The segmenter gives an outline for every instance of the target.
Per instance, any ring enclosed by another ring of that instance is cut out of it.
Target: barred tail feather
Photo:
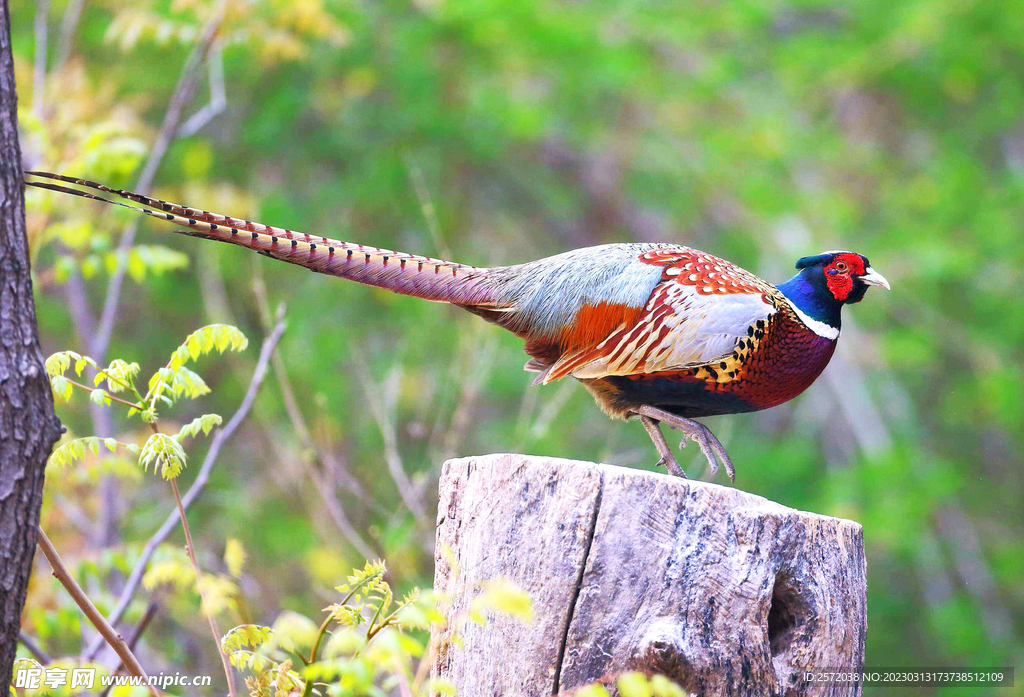
[[[478,268],[443,260],[315,236],[180,205],[121,189],[114,189],[92,181],[39,171],[26,171],[26,175],[69,183],[141,204],[136,206],[88,192],[48,182],[26,181],[27,185],[91,199],[122,207],[183,227],[173,232],[201,238],[217,240],[251,249],[276,259],[299,265],[317,272],[337,276],[400,293],[435,301],[471,306],[493,306],[493,286],[486,268]]]

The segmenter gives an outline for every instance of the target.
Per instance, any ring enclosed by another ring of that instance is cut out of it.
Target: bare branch
[[[553,423],[574,393],[573,387],[570,383],[563,381],[556,391],[546,401],[534,419],[527,433],[527,443],[531,443],[545,436]]]
[[[18,639],[21,644],[28,650],[39,663],[45,666],[51,663],[52,657],[37,644],[33,639],[23,632],[19,632]]]
[[[150,602],[143,614],[143,615],[133,632],[128,641],[129,648],[134,650],[136,645],[152,620],[156,616],[159,606],[156,602]]]
[[[149,155],[134,189],[143,194],[148,193],[158,168],[168,147],[176,135],[182,111],[193,95],[200,78],[199,67],[210,51],[224,17],[225,3],[222,3],[204,26],[200,39],[188,57]],[[112,275],[107,291],[97,333],[88,351],[97,361],[102,361],[109,343],[117,313],[121,290],[127,267],[125,260],[134,240],[139,220],[133,220],[123,231],[116,254],[119,261]]]
[[[54,71],[59,72],[63,67],[70,55],[84,3],[84,0],[71,0],[66,7],[62,20]]]
[[[475,332],[470,337],[473,347],[471,358],[463,363],[465,370],[461,382],[461,386],[449,427],[446,431],[443,445],[442,456],[438,461],[443,462],[456,456],[470,427],[477,398],[481,389],[493,373],[498,340],[494,333],[489,333],[486,338],[481,338],[480,332]]]
[[[405,159],[414,188],[416,194],[420,204],[422,213],[427,224],[428,230],[440,257],[446,259],[450,257],[450,252],[443,239],[439,221],[436,214],[436,209],[430,196],[422,171],[416,163],[412,155],[408,154]]]
[[[80,273],[76,269],[69,276],[64,286],[64,297],[80,346],[90,346],[96,334],[96,321],[89,304],[85,284]],[[102,504],[99,508],[98,519],[94,528],[87,533],[97,546],[108,546],[117,540],[120,513],[119,484],[115,477],[109,476],[103,478],[100,484],[100,497]],[[113,420],[110,410],[103,405],[90,402],[89,408],[93,426],[92,433],[101,438],[114,436]]]
[[[372,414],[382,435],[385,458],[389,471],[404,504],[413,514],[419,524],[424,524],[428,521],[427,514],[418,489],[413,483],[405,470],[398,447],[398,437],[395,422],[393,418],[402,368],[396,365],[384,381],[371,383],[367,377],[369,370],[360,354],[353,349],[353,357],[360,366],[357,372]]]
[[[208,74],[208,80],[210,92],[210,101],[187,120],[178,131],[178,137],[183,138],[190,137],[207,125],[213,118],[223,112],[227,105],[224,77],[222,49],[220,42],[215,41],[207,58]]]
[[[148,683],[148,676],[126,643],[96,608],[69,572],[41,527],[38,531],[38,545],[43,552],[51,566],[54,577],[62,584],[85,615],[100,633],[104,641],[112,647],[131,674],[141,678]],[[150,685],[150,691],[155,695],[159,694],[155,688]]]
[[[285,328],[283,304],[279,309],[275,327],[263,343],[258,361],[247,391],[236,412],[223,428],[215,433],[208,451],[195,480],[181,499],[183,510],[187,508],[202,492],[208,482],[210,473],[222,446],[233,434],[250,411],[260,386],[265,378],[270,358]],[[180,518],[176,507],[160,527],[147,541],[140,556],[126,582],[116,605],[109,618],[110,624],[115,624],[121,619],[140,583],[146,568],[157,548],[177,526]],[[88,660],[95,658],[103,642],[94,640],[87,648],[83,655]]]
[[[352,492],[363,500],[370,500],[365,491],[329,451],[320,447],[313,437],[303,417],[289,379],[284,360],[276,351],[271,360],[289,418],[300,440],[313,454],[313,462],[308,458],[301,458],[305,471],[313,481],[314,487],[321,497],[329,517],[339,531],[358,553],[368,559],[379,557],[357,532],[335,492],[336,486],[334,478],[341,479]],[[199,261],[198,270],[203,291],[202,296],[206,313],[212,321],[233,323],[226,289],[216,260],[204,255]],[[261,321],[265,331],[271,331],[273,320],[258,258],[253,257],[253,287]],[[281,445],[271,438],[270,444],[283,460],[286,455]]]
[[[54,494],[54,502],[61,515],[69,521],[75,528],[80,533],[86,536],[90,536],[94,534],[92,521],[76,503],[61,494]]]
[[[32,112],[38,116],[42,114],[45,102],[44,98],[47,64],[48,22],[47,23],[50,0],[37,0],[37,6],[34,26],[35,46],[33,78]]]
[[[139,640],[156,614],[159,606],[156,602],[150,602],[127,642],[129,649],[134,651]],[[113,687],[111,683],[100,695],[100,697],[107,697]],[[119,672],[124,668],[124,663],[119,663],[114,672]]]
[[[296,434],[315,455],[318,462],[309,468],[309,473],[332,521],[351,546],[366,559],[372,559],[379,556],[357,531],[345,511],[335,492],[336,479],[361,499],[366,501],[370,498],[360,484],[330,450],[322,447],[314,438],[301,411],[283,358],[276,352],[272,358],[272,365],[289,419]],[[262,321],[266,328],[270,322],[270,312],[266,289],[258,259],[254,258],[253,288]],[[316,464],[322,466],[318,471]]]
[[[202,575],[195,553],[193,540],[175,477],[169,480],[186,540],[186,552],[196,577],[196,586],[201,602],[201,611],[206,615],[217,651],[220,657],[225,674],[230,697],[236,697],[236,689],[233,669],[224,650],[221,645],[221,635],[214,614],[208,607],[205,594],[203,590]]]
[[[938,531],[946,540],[965,590],[974,597],[980,607],[983,624],[990,641],[997,646],[1007,645],[1014,633],[1012,614],[1000,598],[998,588],[986,561],[976,528],[957,500],[938,508],[936,519]]]

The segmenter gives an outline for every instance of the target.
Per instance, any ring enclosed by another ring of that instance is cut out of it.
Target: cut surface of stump
[[[562,693],[633,669],[666,675],[691,692],[703,695],[860,695],[860,685],[804,682],[804,671],[862,668],[866,627],[866,572],[861,525],[850,521],[801,512],[733,488],[627,468],[544,457],[498,454],[446,461],[441,474],[434,587],[441,593],[448,628],[438,631],[441,647],[433,666],[434,676],[454,684],[459,697],[535,697]],[[489,581],[510,580],[531,597],[535,619],[530,624],[493,613],[485,626],[466,620]]]

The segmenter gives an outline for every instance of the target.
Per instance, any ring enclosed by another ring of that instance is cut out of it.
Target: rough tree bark
[[[631,670],[665,674],[695,694],[761,697],[768,695],[860,695],[860,685],[807,684],[800,677],[805,668],[860,669],[863,663],[866,622],[866,570],[861,526],[854,522],[797,511],[737,489],[612,466],[522,455],[492,455],[447,461],[441,474],[434,587],[446,598],[449,631],[457,627],[463,647],[441,640],[433,675],[452,681],[462,697],[538,697],[560,693]],[[510,579],[532,596],[536,618],[529,626],[499,616],[485,626],[462,621],[485,580]]]
[[[17,128],[16,96],[7,0],[0,0],[0,694],[8,694],[22,610],[36,544],[45,462],[61,432],[61,426],[54,414],[52,396],[45,372],[37,331],[25,227],[22,165]]]

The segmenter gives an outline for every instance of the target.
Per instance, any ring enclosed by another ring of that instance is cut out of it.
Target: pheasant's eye
[[[846,262],[840,261],[836,263],[835,268],[838,272],[843,273],[848,270],[848,266]]]

